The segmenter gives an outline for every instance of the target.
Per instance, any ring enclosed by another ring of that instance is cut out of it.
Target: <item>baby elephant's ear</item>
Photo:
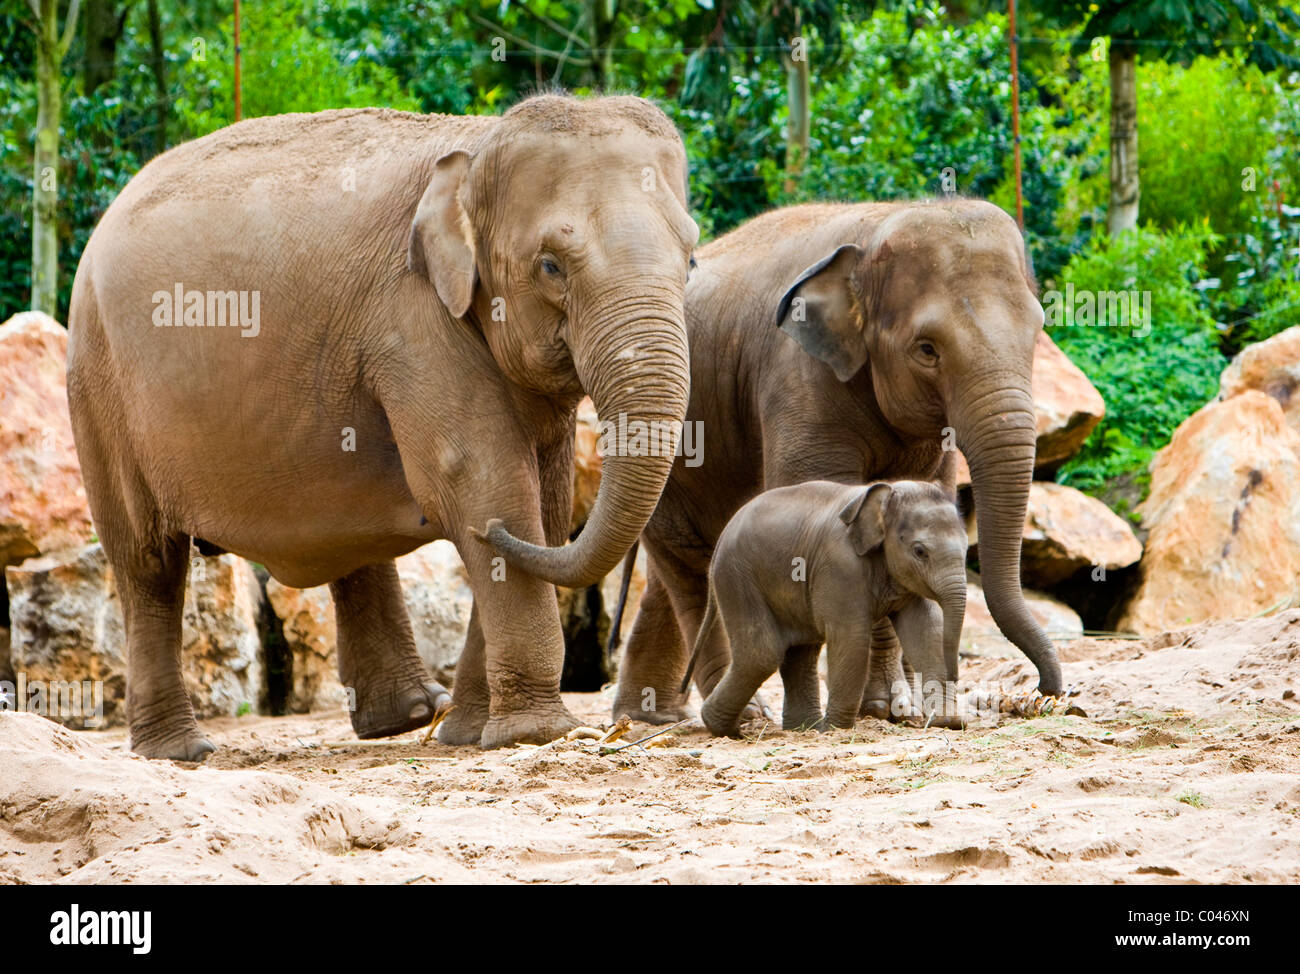
[[[884,512],[886,504],[892,494],[892,486],[884,482],[870,485],[857,494],[839,513],[840,520],[846,525],[856,553],[862,557],[883,544],[885,532]]]
[[[840,381],[848,381],[865,363],[867,356],[863,324],[858,315],[852,280],[854,269],[865,254],[856,244],[845,244],[803,271],[782,296],[776,311],[776,323],[781,330],[791,337],[809,354],[829,365]]]

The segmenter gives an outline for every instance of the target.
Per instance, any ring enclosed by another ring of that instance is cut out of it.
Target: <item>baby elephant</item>
[[[919,597],[936,601],[943,612],[943,650],[949,681],[955,681],[957,652],[965,609],[967,536],[953,500],[934,484],[906,481],[855,486],[814,481],[767,491],[743,506],[722,531],[710,565],[708,601],[683,689],[708,640],[720,638],[719,617],[731,646],[730,667],[705,701],[700,716],[713,734],[735,735],[740,714],[765,680],[780,668],[785,694],[783,728],[851,727],[860,714],[889,717],[892,684],[901,674],[899,644],[891,616]],[[824,719],[821,712],[817,660],[823,641],[828,653],[828,705]],[[936,724],[961,726],[955,715],[929,714]]]

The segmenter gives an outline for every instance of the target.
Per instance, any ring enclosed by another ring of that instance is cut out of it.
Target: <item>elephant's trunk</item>
[[[975,501],[981,577],[990,614],[1001,630],[1036,666],[1041,693],[1055,695],[1062,691],[1061,671],[1054,647],[1027,607],[1020,583],[1020,559],[1023,530],[1035,457],[1036,431],[1035,417],[1027,376],[1001,377],[999,382],[987,380],[980,388],[966,390],[953,417],[959,445],[969,464]]]
[[[954,681],[958,678],[958,656],[966,606],[966,583],[964,570],[958,572],[958,580],[940,591],[938,600],[943,616],[943,648],[945,663],[947,667],[947,680]]]
[[[554,584],[574,588],[593,584],[612,571],[641,533],[654,510],[672,467],[688,399],[689,365],[680,284],[651,285],[641,281],[614,300],[605,302],[574,350],[575,367],[585,390],[592,398],[601,421],[604,452],[601,483],[594,506],[579,537],[566,547],[550,548],[530,544],[511,535],[499,521],[490,524],[486,539],[513,565]]]

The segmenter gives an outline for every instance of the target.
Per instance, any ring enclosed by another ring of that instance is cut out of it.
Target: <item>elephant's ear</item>
[[[879,482],[862,489],[839,513],[840,520],[846,525],[856,553],[862,557],[883,544],[885,533],[884,510],[892,492],[891,484]]]
[[[830,366],[840,381],[848,381],[862,366],[868,358],[861,320],[856,312],[851,280],[854,267],[863,259],[864,251],[855,244],[845,244],[805,270],[783,295],[778,306],[776,317],[779,328],[794,339],[806,352]]]
[[[408,247],[408,269],[427,274],[442,301],[453,316],[462,317],[469,308],[476,280],[475,242],[471,225],[461,201],[461,192],[470,163],[470,156],[462,150],[455,150],[439,158],[435,164],[433,176],[420,201],[411,225]]]

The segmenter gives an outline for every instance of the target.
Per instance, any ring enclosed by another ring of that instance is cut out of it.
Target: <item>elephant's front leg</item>
[[[477,595],[474,601],[464,646],[456,665],[452,713],[439,725],[437,736],[441,743],[452,745],[479,744],[490,715],[490,691],[487,675],[487,654]],[[569,534],[572,509],[574,436],[571,430],[548,450],[540,451],[541,507],[547,545],[561,546]]]
[[[897,722],[915,716],[907,689],[902,666],[902,653],[900,644],[892,623],[888,617],[882,617],[872,625],[867,684],[862,699],[859,715]]]
[[[561,702],[559,689],[564,657],[564,644],[554,587],[521,570],[507,566],[505,560],[471,537],[459,545],[477,607],[484,640],[484,669],[490,704],[479,742],[484,749],[519,743],[547,743],[579,725]],[[534,523],[532,530],[518,530],[519,535],[537,544],[541,538],[540,524]],[[512,528],[525,522],[512,519]]]
[[[417,653],[394,561],[364,567],[329,584],[334,603],[338,638],[338,664],[340,680],[351,696],[351,723],[361,739],[387,737],[424,726],[451,703],[451,697],[441,685],[429,679],[427,669]]]
[[[912,704],[921,708],[925,721],[932,726],[960,729],[965,726],[956,700],[957,659],[946,659],[943,646],[943,615],[938,605],[930,599],[916,598],[894,614],[893,624],[902,648],[903,655],[915,673],[914,685],[919,682],[919,699],[913,699]]]

